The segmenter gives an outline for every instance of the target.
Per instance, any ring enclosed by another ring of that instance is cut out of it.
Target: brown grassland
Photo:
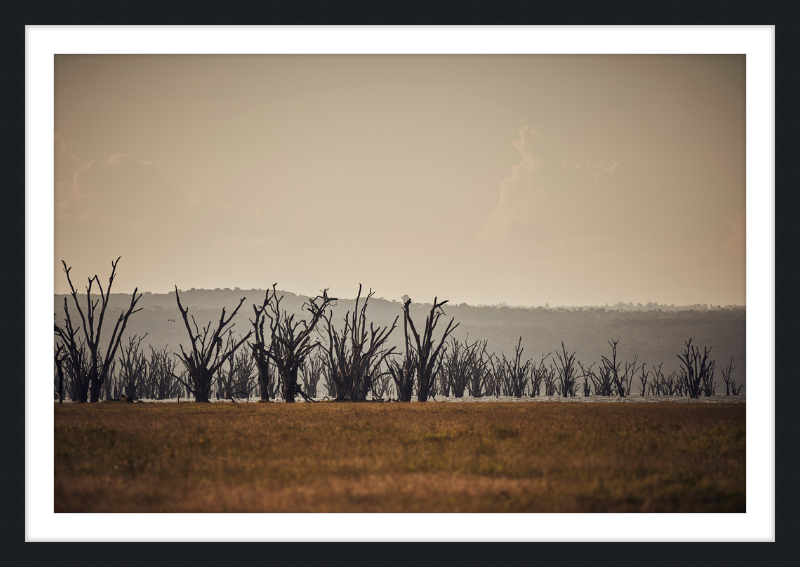
[[[55,512],[745,512],[745,404],[684,403],[433,403],[205,404],[108,403],[55,406]]]

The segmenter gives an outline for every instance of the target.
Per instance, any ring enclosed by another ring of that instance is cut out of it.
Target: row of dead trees
[[[522,396],[631,396],[635,384],[639,395],[711,396],[716,394],[715,363],[709,359],[710,349],[699,350],[689,339],[680,358],[681,370],[665,375],[661,367],[619,360],[616,341],[609,341],[610,356],[603,356],[599,365],[583,366],[565,346],[536,360],[524,359],[520,339],[512,357],[487,353],[487,341],[461,342],[451,335],[458,326],[451,317],[440,337],[436,331],[447,301],[435,299],[422,327],[418,330],[410,315],[410,298],[402,304],[404,351],[400,354],[386,344],[397,325],[399,315],[391,325],[377,326],[367,320],[367,310],[372,290],[363,299],[360,285],[353,312],[348,311],[341,322],[334,320],[331,308],[337,300],[324,292],[303,304],[303,317],[283,309],[276,285],[266,291],[262,304],[254,304],[250,331],[234,338],[232,321],[247,298],[243,298],[229,315],[223,307],[219,320],[200,326],[181,303],[179,289],[175,288],[176,301],[189,339],[187,346],[179,345],[180,353],[149,347],[149,355],[141,345],[146,335],[132,337],[121,347],[121,337],[141,295],[132,294],[130,304],[118,317],[107,346],[101,345],[101,333],[119,257],[115,262],[105,291],[96,275],[88,280],[84,307],[70,279],[70,269],[62,262],[80,324],[76,326],[65,296],[65,322],[55,326],[56,393],[63,402],[66,388],[70,398],[79,402],[119,399],[192,397],[198,402],[209,402],[213,397],[233,400],[256,397],[265,402],[279,398],[290,404],[298,397],[313,402],[322,384],[327,398],[338,400],[390,399],[407,402],[415,395],[418,401],[443,397]],[[744,385],[736,385],[731,362],[722,372],[727,395],[738,395]],[[91,298],[93,284],[99,286],[99,299]]]
[[[696,351],[687,343],[687,351],[680,358],[689,360],[691,366],[684,365],[682,372],[663,373],[661,365],[647,369],[646,365],[617,361],[615,341],[610,342],[611,351],[598,368],[582,366],[564,347],[556,356],[546,355],[538,361],[522,359],[521,339],[512,358],[487,353],[487,341],[461,342],[452,337],[442,349],[427,397],[540,396],[624,396],[631,395],[669,396],[690,396],[694,386],[694,397],[715,395],[717,387],[712,366],[705,352]],[[352,380],[341,380],[343,363],[354,360],[342,353],[341,342],[334,342],[340,350],[334,350],[334,361],[341,366],[331,365],[331,351],[324,347],[316,348],[298,369],[298,395],[304,398],[396,400],[409,402],[417,393],[414,365],[405,368],[405,360],[383,350],[377,364],[365,364],[366,372],[351,372]],[[190,397],[185,368],[178,375],[179,360],[166,348],[145,350],[141,345],[144,338],[135,336],[120,346],[118,359],[113,362],[100,394],[100,400],[177,399]],[[275,365],[267,365],[262,381],[251,349],[240,348],[214,373],[209,398],[241,400],[260,399],[284,399],[281,377]],[[70,365],[64,365],[65,379],[56,374],[56,392],[62,379],[69,399],[79,400],[79,382]],[[726,395],[739,395],[744,385],[736,385],[732,362],[722,372]],[[226,349],[240,341],[229,332],[226,338]]]

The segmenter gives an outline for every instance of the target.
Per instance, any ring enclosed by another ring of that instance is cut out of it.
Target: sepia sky
[[[114,291],[167,291],[173,288],[278,288],[308,295],[327,287],[335,297],[354,297],[360,283],[386,298],[430,302],[434,296],[457,303],[527,305],[593,305],[622,302],[745,304],[745,56],[253,56],[57,56],[55,60],[55,292],[68,291],[60,260],[72,266],[73,282],[81,285],[96,272],[106,285],[112,259],[122,256]]]

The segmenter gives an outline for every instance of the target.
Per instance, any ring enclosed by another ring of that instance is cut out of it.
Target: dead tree
[[[321,373],[323,380],[323,384],[326,390],[326,394],[328,398],[335,399],[338,397],[337,383],[332,379],[332,369],[327,366],[329,365],[323,365],[321,369]]]
[[[652,379],[649,385],[649,391],[651,395],[660,396],[664,388],[663,382],[664,380],[662,368],[663,362],[657,366],[653,365],[652,375]]]
[[[391,373],[387,371],[379,374],[377,378],[372,381],[371,393],[373,400],[382,400],[386,396],[390,396],[392,378]]]
[[[733,383],[735,388],[735,382],[732,378],[732,372],[736,369],[732,365],[733,358],[732,357],[728,367],[722,369],[722,374],[726,389],[726,396],[731,396],[731,384]]]
[[[444,397],[449,397],[451,394],[451,372],[446,359],[440,364],[441,372],[437,374],[437,393]],[[444,351],[442,355],[443,360],[447,356],[448,352]]]
[[[409,325],[415,342],[411,346],[415,351],[417,364],[416,371],[416,379],[417,397],[419,402],[426,402],[432,385],[433,373],[439,356],[448,336],[457,328],[458,324],[453,327],[454,317],[448,324],[438,346],[434,348],[433,333],[440,317],[445,314],[441,307],[449,301],[438,302],[435,298],[425,324],[422,336],[417,332],[410,314],[410,299],[406,301],[403,307],[404,313],[404,328],[406,335],[406,344],[409,345]]]
[[[63,344],[59,344],[56,349],[54,355],[54,360],[57,372],[58,379],[56,391],[57,392],[59,404],[63,404],[64,382],[64,373],[63,366],[65,359],[67,359],[68,355]]]
[[[258,377],[261,402],[269,402],[271,391],[273,388],[271,381],[272,377],[270,367],[270,358],[266,351],[271,348],[272,344],[271,336],[268,341],[264,332],[264,326],[267,319],[266,312],[270,297],[270,290],[268,289],[265,294],[265,298],[261,306],[253,304],[254,318],[250,320],[254,330],[254,342],[249,343],[256,366]]]
[[[568,354],[562,341],[562,354],[556,350],[558,378],[560,386],[560,394],[565,398],[569,396],[574,397],[577,375],[575,367],[575,352]]]
[[[590,369],[586,371],[593,383],[594,389],[594,394],[597,396],[611,396],[615,393],[615,389],[612,371],[610,365],[603,363],[598,368],[597,373]]]
[[[150,346],[151,354],[149,365],[150,395],[155,399],[167,399],[180,396],[181,385],[174,377],[175,372],[178,361],[172,357],[166,346],[159,350],[157,350]]]
[[[527,379],[531,364],[531,360],[528,360],[524,363],[521,362],[522,353],[524,349],[521,346],[521,336],[515,349],[515,357],[513,362],[504,360],[509,387],[510,395],[517,398],[521,398],[524,393],[525,388],[527,384]]]
[[[55,354],[57,363],[59,350],[63,348],[63,354],[61,368],[62,372],[66,371],[66,386],[73,401],[83,403],[88,401],[89,383],[88,370],[86,366],[86,353],[85,344],[80,338],[76,339],[80,327],[74,330],[69,312],[67,297],[64,298],[65,320],[63,328],[56,324],[53,329],[58,338],[57,349]],[[63,401],[63,390],[59,396]]]
[[[703,392],[706,397],[714,396],[718,383],[714,379],[714,374],[715,372],[713,366],[715,362],[711,362],[711,370],[704,375],[704,379],[702,384]]]
[[[491,380],[490,359],[486,352],[488,341],[481,342],[477,341],[470,346],[465,340],[465,344],[460,371],[464,374],[467,387],[467,394],[473,397],[481,397],[484,391],[489,387],[488,382]]]
[[[137,391],[145,377],[147,366],[147,362],[144,351],[139,350],[142,341],[146,335],[139,337],[135,335],[129,338],[129,342],[127,346],[123,347],[120,356],[120,381],[124,390],[124,394],[127,402],[134,402],[137,398]]]
[[[67,365],[67,385],[69,389],[69,397],[74,401],[81,403],[88,402],[89,388],[89,379],[88,352],[83,341],[81,341],[74,364],[71,363]]]
[[[408,323],[408,318],[405,313],[407,307],[410,303],[410,299],[404,296],[406,302],[404,305],[404,333],[405,349],[402,363],[395,361],[397,360],[387,359],[387,369],[395,384],[399,402],[410,402],[414,385],[414,376],[419,366],[416,353],[414,352],[409,340]]]
[[[305,361],[300,370],[300,375],[303,386],[303,391],[309,398],[313,398],[317,397],[317,393],[318,385],[322,377],[322,369],[325,363],[324,356],[320,354],[319,349],[314,356]]]
[[[117,379],[116,370],[116,359],[111,363],[106,380],[104,381],[102,389],[103,399],[113,399],[113,391],[116,386]]]
[[[506,375],[505,354],[502,359],[494,353],[488,357],[488,362],[490,370],[487,382],[487,394],[496,396],[506,395],[507,378]]]
[[[681,387],[680,381],[677,376],[677,371],[672,371],[670,374],[663,378],[662,383],[664,386],[664,390],[671,396],[675,395],[682,396],[683,394],[682,385]]]
[[[680,380],[690,398],[698,398],[703,392],[707,395],[713,395],[712,386],[713,388],[714,362],[708,360],[711,349],[705,347],[701,357],[699,349],[691,344],[692,338],[687,342],[685,342],[686,349],[683,355],[677,355],[682,364],[680,371]],[[712,394],[708,393],[712,390]]]
[[[641,370],[641,374],[639,378],[640,380],[640,394],[643,398],[645,396],[647,388],[647,381],[650,376],[650,372],[645,372],[645,364],[643,364],[640,369]]]
[[[221,367],[252,334],[251,331],[237,343],[228,345],[223,348],[223,342],[222,337],[231,330],[233,326],[231,322],[246,298],[242,298],[238,305],[226,320],[224,307],[217,327],[212,332],[211,323],[201,329],[192,315],[193,332],[189,322],[188,307],[184,308],[180,301],[178,290],[175,286],[176,300],[191,342],[191,350],[188,354],[180,344],[180,358],[188,373],[187,382],[173,373],[173,377],[187,387],[194,396],[196,402],[209,402],[215,374]]]
[[[228,358],[228,370],[224,370],[224,365],[218,370],[216,384],[221,398],[226,399],[231,399],[237,390],[237,375],[238,365],[241,358],[235,355]],[[226,336],[225,351],[233,348],[237,341],[234,339],[232,329],[230,329]]]
[[[332,321],[332,312],[323,315],[328,341],[326,352],[332,378],[337,385],[338,400],[365,400],[372,386],[373,379],[380,375],[380,367],[384,360],[394,352],[394,347],[385,350],[383,346],[395,328],[398,316],[390,327],[376,328],[371,322],[367,331],[366,312],[369,300],[375,294],[371,289],[359,311],[359,304],[362,287],[359,283],[359,289],[352,314],[348,311],[344,318],[344,327],[340,334],[335,328]]]
[[[408,343],[406,346],[406,352],[404,357],[402,363],[395,360],[387,360],[387,370],[392,378],[396,388],[399,402],[410,402],[412,396],[414,384],[414,375],[418,366],[415,354],[409,350]]]
[[[283,297],[278,298],[276,294],[276,284],[273,284],[272,294],[266,298],[267,308],[263,313],[270,320],[271,340],[271,347],[263,352],[275,365],[280,375],[284,403],[294,403],[295,395],[300,393],[298,382],[298,372],[307,357],[320,343],[311,341],[311,335],[327,309],[337,299],[328,297],[327,290],[323,290],[322,295],[310,299],[303,305],[311,316],[310,321],[295,321],[295,315],[289,315],[286,311],[281,309],[280,303]]]
[[[90,384],[87,360],[88,358],[84,340],[75,340],[80,327],[74,329],[69,313],[67,297],[64,298],[65,320],[64,327],[54,326],[55,334],[59,337],[67,355],[66,366],[69,390],[71,399],[80,403],[87,403]]]
[[[533,364],[532,369],[531,388],[529,393],[530,397],[540,396],[540,390],[543,383],[548,372],[547,368],[544,364],[545,360],[551,356],[551,352],[542,356],[539,365]]]
[[[452,395],[457,398],[463,397],[464,392],[466,385],[466,376],[461,370],[461,346],[455,337],[451,337],[452,346],[443,354],[444,360],[443,372],[441,376],[442,383],[440,390],[444,396],[448,396]]]
[[[650,394],[657,396],[664,395],[667,389],[666,380],[662,370],[663,362],[657,366],[653,365],[652,378],[649,387]]]
[[[443,359],[442,370],[449,391],[457,398],[463,397],[465,392],[474,397],[480,397],[485,386],[490,373],[488,367],[489,361],[486,355],[486,348],[487,342],[476,341],[471,344],[466,340],[462,345],[452,336],[450,344],[450,348],[441,355]],[[450,392],[442,393],[447,396]]]
[[[282,390],[282,382],[280,376],[275,369],[273,364],[270,367],[270,376],[268,382],[268,400],[274,400],[281,394]]]
[[[600,384],[602,393],[597,395],[608,396],[612,396],[615,390],[618,397],[625,397],[626,393],[625,385],[620,378],[621,362],[617,362],[616,358],[618,341],[611,340],[607,342],[612,348],[612,359],[602,356],[602,368],[600,372]]]
[[[666,395],[670,396],[682,394],[678,390],[678,386],[676,383],[676,377],[677,373],[674,371],[665,377],[662,370],[663,362],[658,367],[654,367],[653,372],[653,381],[651,387],[651,393],[657,395]]]
[[[737,368],[732,366],[733,357],[729,364],[727,368],[722,370],[723,378],[725,382],[726,388],[726,396],[732,395],[737,397],[744,386],[744,384],[737,387],[736,380],[733,376],[733,371]]]
[[[233,399],[237,397],[250,399],[251,393],[258,387],[257,371],[254,359],[245,350],[241,350],[235,356],[229,359],[231,369],[229,373],[229,380],[231,392],[229,398]]]
[[[580,362],[578,362],[578,365],[581,370],[581,376],[584,380],[583,389],[583,393],[584,397],[589,397],[591,394],[591,389],[594,384],[595,387],[595,393],[597,396],[597,389],[596,384],[599,379],[593,369],[594,364],[590,365],[588,368],[584,368]],[[592,380],[590,385],[589,380]]]
[[[484,381],[485,389],[485,395],[490,396],[499,396],[503,394],[505,366],[495,352],[486,357],[487,365],[487,373]],[[469,395],[473,395],[472,390]],[[476,397],[481,395],[479,392]]]
[[[100,349],[101,332],[110,297],[117,264],[120,258],[112,262],[112,270],[106,291],[104,291],[97,275],[88,279],[88,284],[86,288],[86,313],[81,309],[78,299],[78,295],[71,281],[69,273],[71,269],[62,261],[63,269],[67,277],[73,299],[81,319],[86,344],[88,351],[88,379],[91,390],[89,401],[93,403],[99,401],[100,391],[108,373],[110,365],[114,359],[129,318],[133,314],[142,309],[135,309],[136,304],[142,295],[137,296],[138,288],[133,291],[130,305],[127,310],[123,310],[118,318],[107,347],[104,351]],[[101,299],[92,301],[91,295],[93,282],[97,282]]]
[[[555,395],[556,391],[556,383],[557,369],[553,361],[551,361],[549,366],[546,370],[544,375],[545,396],[551,396]]]
[[[631,384],[635,375],[642,367],[637,368],[636,364],[639,356],[634,356],[634,360],[631,364],[626,360],[624,364],[624,372],[621,377],[620,381],[624,389],[625,395],[630,396],[632,391]]]
[[[677,396],[682,397],[684,394],[685,386],[683,382],[680,378],[676,376],[675,387],[675,391]]]

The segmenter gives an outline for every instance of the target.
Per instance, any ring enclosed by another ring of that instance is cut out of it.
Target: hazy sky
[[[55,292],[68,291],[60,261],[65,259],[80,286],[96,272],[106,284],[112,259],[122,255],[114,291],[202,288],[265,288],[271,285],[309,295],[327,287],[336,297],[354,297],[360,282],[390,300],[408,294],[416,301],[431,301],[435,295],[456,302],[521,305],[580,305],[631,302],[745,304],[745,57],[737,56],[59,56],[55,58]]]

